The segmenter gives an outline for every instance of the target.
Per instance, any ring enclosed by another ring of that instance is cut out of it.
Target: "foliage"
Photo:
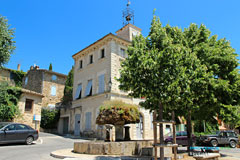
[[[72,68],[68,74],[66,82],[65,81],[64,95],[62,100],[63,104],[66,104],[71,102],[72,100],[73,84],[74,68],[73,66]]]
[[[60,116],[60,111],[56,109],[42,108],[41,113],[41,122],[40,126],[44,129],[55,129],[57,128],[57,124]]]
[[[49,67],[49,71],[52,71],[52,63],[50,63]]]
[[[2,16],[0,14],[0,66],[1,68],[3,64],[5,64],[9,61],[10,57],[10,56],[15,48],[15,41],[13,41],[14,35],[14,31],[13,29],[9,29],[8,20]]]
[[[21,95],[22,94],[21,89],[16,87],[10,86],[6,83],[0,83],[0,120],[3,121],[11,121],[17,116],[20,114],[19,109],[17,105]]]
[[[205,133],[211,133],[211,132],[219,130],[218,122],[217,120],[213,118],[209,118],[209,120],[205,122]],[[198,121],[194,121],[194,134],[197,133],[204,133],[204,121],[200,120],[196,120]]]
[[[21,87],[22,86],[22,82],[23,78],[26,74],[25,72],[16,70],[11,70],[12,77],[15,83],[15,84],[17,87]]]
[[[134,97],[145,97],[146,101],[140,104],[146,108],[154,110],[158,108],[160,102],[167,113],[173,110],[177,111],[179,116],[183,116],[187,117],[190,113],[196,119],[206,120],[210,117],[217,116],[226,121],[235,121],[231,118],[237,119],[236,110],[240,100],[240,84],[239,73],[237,69],[238,63],[234,50],[226,39],[217,40],[217,36],[210,36],[210,31],[202,24],[199,28],[196,24],[192,24],[183,31],[177,27],[171,27],[170,25],[162,26],[160,20],[154,16],[149,34],[146,39],[141,35],[137,37],[132,41],[132,45],[128,49],[128,58],[122,63],[121,76],[118,80],[120,81],[120,89],[126,91],[130,91],[130,95]]]
[[[132,104],[128,104],[118,100],[114,100],[110,101],[105,101],[103,105],[101,106],[100,107],[100,112],[96,120],[96,122],[98,125],[109,124],[118,125],[122,125],[132,123],[138,123],[139,121],[139,114],[138,106]]]

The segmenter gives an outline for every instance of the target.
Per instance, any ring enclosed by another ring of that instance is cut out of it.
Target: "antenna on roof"
[[[130,6],[131,3],[130,0],[128,0],[127,7],[127,8],[123,10],[123,26],[124,26],[130,23],[134,24],[134,10],[131,9]]]

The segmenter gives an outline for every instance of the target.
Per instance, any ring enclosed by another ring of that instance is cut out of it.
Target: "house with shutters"
[[[126,51],[132,40],[135,36],[141,34],[141,29],[131,24],[127,24],[116,32],[116,34],[110,33],[95,42],[72,56],[74,60],[74,72],[73,95],[72,107],[68,109],[62,109],[59,124],[59,133],[62,134],[71,133],[77,136],[89,137],[104,138],[106,132],[104,126],[100,126],[96,125],[96,119],[99,113],[99,108],[103,103],[104,101],[111,100],[121,100],[127,103],[138,105],[142,99],[136,99],[129,97],[127,93],[120,90],[119,87],[119,82],[116,80],[120,75],[121,62],[128,56]],[[131,139],[151,139],[153,135],[152,115],[149,111],[139,106],[140,114],[140,123],[136,124],[130,124],[130,133]],[[164,127],[171,128],[169,124]],[[113,138],[115,132],[113,128]]]

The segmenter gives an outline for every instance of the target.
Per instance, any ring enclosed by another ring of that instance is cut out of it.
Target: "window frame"
[[[105,91],[105,74],[102,74],[98,76],[98,94],[104,93]],[[102,78],[103,81],[102,84],[100,84],[100,81],[103,76],[103,80]],[[100,87],[100,85],[103,85],[103,86]],[[101,89],[103,90],[100,90]]]
[[[106,54],[105,56],[105,48],[101,49],[100,55],[100,59],[105,58]]]
[[[78,84],[78,86],[74,96],[75,95],[74,98],[76,101],[77,99],[81,99],[82,98],[82,83]],[[78,94],[78,97],[76,95]],[[80,88],[81,85],[81,88]],[[79,91],[78,90],[79,89]],[[80,88],[80,89],[79,88]],[[79,92],[79,93],[78,93]]]
[[[79,69],[82,69],[83,67],[83,60],[79,60]]]
[[[85,90],[85,97],[92,96],[93,85],[93,81],[91,78],[90,81],[89,79],[86,87]],[[90,83],[91,81],[91,85]],[[89,89],[88,90],[88,88],[89,88]],[[87,94],[87,92],[88,92],[88,93]]]
[[[90,55],[89,56],[89,64],[93,64],[93,54],[92,54]]]
[[[51,91],[50,95],[52,96],[56,96],[57,94],[57,87],[54,85],[51,86]],[[53,88],[55,88],[55,94],[51,94],[53,93]]]
[[[57,81],[57,75],[52,75],[51,78],[52,81]]]
[[[26,98],[25,103],[24,112],[27,113],[32,113],[33,110],[34,100]],[[30,109],[25,110],[27,109],[25,108],[29,108],[28,105],[31,106]],[[30,103],[31,103],[31,104],[30,105]]]

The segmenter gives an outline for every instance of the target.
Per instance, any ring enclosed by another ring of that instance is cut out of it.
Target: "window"
[[[56,75],[52,75],[52,80],[55,81],[57,80],[57,76]]]
[[[76,99],[80,99],[81,97],[82,88],[82,84],[79,84],[77,89],[76,92],[74,99],[75,98]]]
[[[120,56],[124,58],[125,58],[126,55],[125,50],[126,49],[121,48],[120,52]]]
[[[86,112],[85,115],[85,130],[91,130],[91,123],[92,113],[90,112]]]
[[[51,96],[56,96],[56,86],[51,86]]]
[[[92,64],[93,62],[93,55],[90,55],[89,58],[89,64]]]
[[[79,63],[79,69],[82,69],[83,67],[83,60],[80,60]]]
[[[98,77],[98,93],[103,93],[105,89],[104,75],[105,74],[101,75]]]
[[[26,77],[25,80],[25,85],[27,85],[28,81],[28,77]]]
[[[227,132],[227,136],[230,137],[236,137],[237,135],[233,132]]]
[[[15,130],[15,125],[13,124],[8,126],[5,128],[7,131]]]
[[[92,80],[89,80],[85,91],[85,96],[91,96],[92,94]]]
[[[34,101],[30,99],[26,99],[25,106],[25,112],[32,112],[33,104]]]
[[[101,52],[101,58],[104,58],[105,56],[105,49],[102,49]]]
[[[16,130],[28,130],[28,126],[27,128],[26,126],[21,124],[17,124],[16,126]]]

